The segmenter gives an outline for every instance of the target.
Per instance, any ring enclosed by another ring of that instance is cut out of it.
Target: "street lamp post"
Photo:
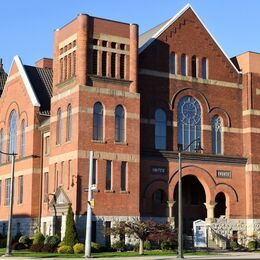
[[[13,206],[14,188],[14,174],[15,160],[15,156],[18,154],[12,153],[7,153],[0,151],[0,153],[6,155],[11,156],[11,177],[10,196],[9,207],[8,222],[7,241],[6,247],[6,251],[5,256],[10,256],[11,254],[11,249],[12,231],[12,226],[13,210]]]
[[[200,138],[196,138],[198,139],[193,140],[188,146],[183,149],[183,145],[182,144],[178,144],[178,253],[177,258],[180,259],[184,258],[183,251],[183,214],[182,195],[182,156],[181,158],[182,152],[183,152],[187,150],[193,143],[196,143],[195,152],[198,152],[202,150],[201,145]]]

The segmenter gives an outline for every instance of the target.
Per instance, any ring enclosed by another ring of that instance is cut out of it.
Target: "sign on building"
[[[205,221],[201,220],[197,220],[193,222],[194,241],[194,247],[207,247],[207,227]]]
[[[154,174],[167,174],[167,168],[166,167],[156,166],[152,166],[151,168],[151,172]]]
[[[216,174],[218,178],[232,178],[232,172],[231,171],[217,170],[217,174]]]

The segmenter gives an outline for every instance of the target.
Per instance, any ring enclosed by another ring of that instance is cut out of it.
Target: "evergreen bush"
[[[147,250],[151,250],[151,242],[149,240],[145,240],[144,243],[144,249]]]
[[[257,247],[257,243],[254,239],[253,241],[250,241],[247,246],[248,250],[251,251],[255,251]]]
[[[33,245],[42,244],[44,243],[45,238],[43,234],[41,232],[37,232],[34,237],[33,244]]]
[[[121,241],[117,241],[113,243],[111,247],[116,250],[116,251],[121,252],[125,251],[126,248],[125,241],[119,240]]]
[[[71,204],[70,203],[69,207],[66,220],[66,229],[64,239],[63,238],[64,245],[72,247],[77,243],[78,243],[77,234],[74,222],[74,214],[72,210]]]

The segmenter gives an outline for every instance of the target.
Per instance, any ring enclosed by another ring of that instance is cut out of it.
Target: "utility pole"
[[[89,156],[89,178],[88,193],[87,210],[86,229],[85,249],[85,258],[91,258],[91,237],[92,219],[92,211],[91,202],[93,198],[92,186],[93,174],[93,151],[90,151]]]

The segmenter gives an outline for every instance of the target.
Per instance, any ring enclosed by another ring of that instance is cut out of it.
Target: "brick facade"
[[[85,190],[88,184],[89,151],[93,150],[96,161],[96,188],[94,192],[95,206],[93,210],[97,233],[96,241],[105,243],[101,230],[107,223],[132,217],[152,217],[160,221],[168,220],[177,223],[177,204],[176,189],[178,182],[178,155],[177,146],[180,133],[179,104],[187,96],[197,100],[201,112],[200,135],[203,149],[201,153],[183,152],[183,179],[186,184],[184,206],[185,229],[189,234],[192,221],[202,217],[209,225],[225,220],[234,223],[238,221],[258,223],[260,218],[258,185],[259,181],[260,113],[260,55],[251,52],[240,55],[230,60],[208,31],[191,7],[187,6],[174,18],[138,37],[138,26],[89,16],[82,13],[65,26],[55,31],[53,61],[45,58],[35,64],[40,76],[53,67],[53,78],[51,90],[43,84],[51,96],[41,100],[41,88],[33,86],[35,78],[29,72],[29,68],[15,57],[0,100],[0,127],[4,132],[3,151],[8,151],[9,116],[14,109],[17,113],[17,152],[15,172],[15,187],[18,187],[18,176],[24,176],[23,204],[17,205],[18,188],[15,188],[14,203],[14,218],[31,223],[30,233],[38,225],[45,234],[52,234],[55,230],[63,236],[65,219],[68,203],[72,204],[80,237],[84,238],[87,197]],[[5,181],[10,175],[10,163],[4,156],[0,168],[1,191],[0,220],[6,221],[8,207],[4,205]],[[157,123],[155,113],[160,108],[166,115],[165,145],[164,149],[156,149],[155,139]],[[221,124],[221,153],[213,154],[212,123],[213,116],[219,116]],[[116,109],[120,105],[124,112],[124,138],[117,142],[116,129]],[[102,126],[101,133],[94,135],[95,106],[98,102],[102,107]],[[21,121],[26,119],[25,156],[20,159]],[[124,162],[126,166],[126,182],[122,187],[122,166]],[[107,180],[108,161],[111,161],[111,179]],[[235,223],[227,236],[240,229]],[[246,231],[250,235],[257,230],[254,225]],[[183,73],[183,54],[185,54],[185,73]]]

